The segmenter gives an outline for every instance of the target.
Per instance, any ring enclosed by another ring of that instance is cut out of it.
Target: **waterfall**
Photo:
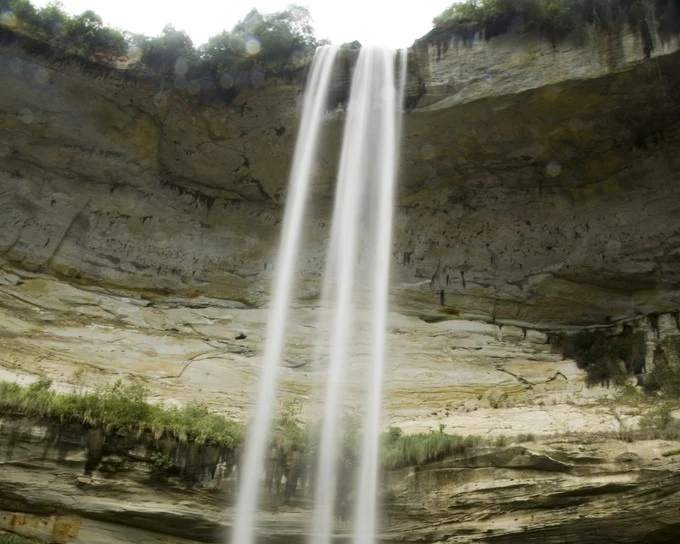
[[[337,48],[327,46],[319,49],[315,56],[308,79],[299,134],[295,150],[289,185],[289,192],[283,224],[279,253],[272,290],[273,296],[266,332],[257,405],[254,419],[248,430],[248,434],[242,456],[243,461],[239,475],[239,490],[236,508],[236,517],[232,537],[232,544],[253,544],[255,515],[260,485],[260,476],[262,472],[277,388],[279,364],[284,344],[285,330],[295,273],[295,264],[300,242],[314,158],[319,137],[334,60],[337,53]]]
[[[386,335],[393,204],[401,110],[406,69],[406,52],[400,54],[399,78],[396,82],[396,53],[385,48],[365,47],[360,50],[352,79],[338,172],[322,300],[320,311],[328,314],[327,324],[319,329],[329,335],[318,339],[317,354],[327,350],[328,361],[314,497],[314,514],[310,532],[310,544],[330,544],[333,535],[343,423],[343,414],[348,363],[353,357],[354,336],[360,328],[371,337],[366,383],[365,400],[362,404],[364,425],[354,508],[353,543],[372,544],[377,528],[377,496],[383,376]],[[253,544],[255,537],[255,515],[277,386],[278,370],[285,339],[285,329],[295,276],[295,263],[299,249],[306,200],[337,48],[326,46],[317,51],[307,83],[301,125],[295,152],[275,278],[254,421],[249,429],[239,479],[239,493],[231,544]],[[358,318],[366,312],[370,317],[367,325]]]

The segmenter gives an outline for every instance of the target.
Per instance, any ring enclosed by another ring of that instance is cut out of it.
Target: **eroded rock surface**
[[[582,373],[549,344],[549,334],[576,325],[611,325],[623,320],[645,335],[648,361],[659,338],[678,333],[680,213],[680,75],[677,42],[658,43],[651,61],[645,63],[634,35],[626,31],[613,42],[597,35],[558,47],[515,35],[457,44],[418,46],[411,68],[396,219],[384,421],[410,432],[442,430],[493,437],[533,433],[539,442],[484,451],[388,475],[383,542],[674,542],[678,521],[677,443],[587,441],[583,436],[635,426],[638,416],[598,401],[615,393],[607,388],[586,388]],[[149,386],[156,401],[181,404],[198,398],[216,411],[244,419],[258,370],[289,165],[298,123],[301,81],[270,81],[227,104],[210,97],[179,92],[162,83],[38,51],[30,53],[4,36],[0,57],[0,378],[29,382],[46,373],[64,390],[135,376]],[[159,542],[216,541],[231,520],[209,489],[155,488],[142,461],[118,478],[83,474],[84,447],[76,437],[68,447],[39,421],[4,445],[0,478],[0,529],[65,542]],[[343,112],[334,106],[328,113],[323,155],[306,223],[296,306],[292,314],[281,396],[302,398],[313,413],[322,370],[312,366],[319,287]],[[262,530],[274,542],[299,542],[310,512],[303,493],[298,502],[279,504],[264,516]],[[362,390],[362,354],[370,339],[356,332],[349,410]],[[233,485],[232,477],[201,482],[207,488]],[[562,433],[581,433],[575,439],[548,438]]]
[[[630,443],[576,436],[498,447],[479,448],[432,464],[386,472],[381,491],[383,511],[379,542],[466,543],[522,542],[580,544],[586,542],[671,543],[678,528],[677,510],[680,505],[680,455],[677,442],[651,441]],[[235,481],[231,465],[206,472],[188,489],[176,481],[159,481],[150,474],[150,463],[141,447],[109,453],[108,460],[117,460],[85,474],[86,460],[91,456],[82,427],[4,418],[0,430],[0,529],[61,543],[221,542],[232,522]],[[293,496],[265,495],[266,510],[261,519],[262,542],[293,543],[307,537],[310,514],[309,488],[303,486]],[[350,522],[338,517],[336,529],[341,536],[351,528]]]
[[[538,324],[589,324],[678,309],[678,155],[680,117],[677,43],[659,44],[651,61],[643,62],[633,34],[622,33],[611,56],[603,37],[555,48],[531,38],[509,35],[484,43],[453,46],[437,57],[435,45],[412,56],[419,97],[405,116],[393,263],[395,310],[421,315],[438,314]],[[74,60],[28,54],[15,43],[0,48],[0,67],[6,76],[0,92],[0,192],[0,252],[5,261],[79,281],[143,291],[211,295],[251,309],[266,306],[292,151],[297,129],[302,83],[273,81],[226,104],[174,91],[159,82],[130,78],[111,69],[90,75]],[[324,150],[305,231],[309,234],[300,261],[299,295],[303,301],[318,297],[342,113],[329,111]]]
[[[199,400],[217,411],[242,420],[251,407],[265,331],[266,310],[233,308],[219,299],[125,296],[104,288],[82,288],[36,273],[18,272],[0,274],[0,316],[4,325],[0,343],[0,378],[33,381],[38,373],[51,377],[59,389],[70,390],[134,377],[143,381],[157,400],[170,404]],[[431,324],[416,317],[392,313],[389,331],[385,383],[385,423],[402,426],[407,431],[428,431],[444,425],[448,432],[488,435],[530,433],[548,434],[571,431],[618,430],[618,421],[606,408],[580,407],[579,403],[614,395],[614,389],[586,387],[583,373],[550,344],[546,332],[454,319]],[[317,311],[301,308],[292,313],[289,339],[282,370],[281,397],[302,398],[313,415],[325,375],[325,360],[315,367],[315,339],[318,334]],[[370,337],[358,331],[355,338],[355,354],[351,363],[348,408],[353,411],[362,399]],[[634,325],[649,338],[651,358],[657,334],[645,319]],[[659,319],[663,337],[679,333],[673,317]],[[506,416],[498,417],[498,409],[508,410]]]

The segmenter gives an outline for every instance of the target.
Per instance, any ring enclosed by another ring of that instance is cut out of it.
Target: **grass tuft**
[[[482,444],[483,438],[476,436],[468,436],[452,435],[442,432],[434,432],[403,436],[391,431],[384,435],[383,442],[382,456],[383,466],[388,469],[394,469],[414,465],[420,465],[438,460],[450,455],[466,453]]]
[[[151,431],[158,437],[167,434],[186,442],[211,443],[233,448],[241,443],[243,436],[243,426],[237,422],[209,412],[206,406],[199,404],[189,404],[179,408],[169,408],[147,402],[147,389],[138,382],[123,383],[121,379],[110,385],[101,387],[91,393],[78,394],[72,393],[57,393],[51,389],[51,380],[43,378],[26,387],[7,381],[0,382],[0,412],[44,419],[57,420],[62,423],[78,423],[111,431],[126,429],[133,431]]]

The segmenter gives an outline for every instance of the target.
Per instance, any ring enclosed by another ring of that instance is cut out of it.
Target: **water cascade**
[[[365,362],[366,383],[365,400],[362,404],[363,433],[354,507],[353,543],[371,544],[376,530],[379,441],[391,247],[392,215],[401,109],[406,69],[406,54],[402,51],[398,68],[396,52],[376,47],[364,47],[360,51],[354,71],[348,105],[335,194],[332,222],[320,311],[327,311],[327,319],[319,318],[319,330],[317,354],[324,353],[328,361],[314,498],[314,516],[310,532],[310,544],[329,544],[333,535],[344,406],[345,385],[348,363],[353,357],[354,334],[360,333],[371,338],[370,353]],[[286,328],[295,277],[295,266],[301,242],[303,221],[317,146],[320,137],[337,48],[325,46],[317,50],[307,82],[301,124],[294,157],[267,330],[256,409],[246,442],[239,477],[239,493],[231,544],[253,544],[255,539],[256,511],[277,388],[279,363],[284,349]],[[368,315],[367,323],[359,319],[359,315]]]

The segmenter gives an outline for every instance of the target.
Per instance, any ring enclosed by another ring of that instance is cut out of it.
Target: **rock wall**
[[[659,339],[678,333],[680,212],[680,82],[677,43],[656,44],[651,60],[644,62],[634,35],[625,32],[614,40],[596,34],[558,48],[525,36],[508,35],[481,42],[418,44],[412,53],[396,215],[385,410],[386,422],[412,432],[435,430],[498,437],[534,433],[536,443],[493,448],[386,475],[383,542],[674,542],[677,527],[677,443],[657,441],[631,444],[591,437],[593,432],[619,432],[638,418],[600,402],[614,391],[584,386],[583,373],[550,344],[551,335],[595,323],[623,331],[626,325],[643,334],[648,364]],[[199,398],[213,409],[240,419],[251,404],[290,161],[297,129],[302,82],[268,81],[226,103],[212,96],[58,55],[48,47],[32,48],[5,34],[0,35],[0,318],[0,378],[29,382],[39,373],[50,375],[58,388],[72,388],[77,370],[92,384],[132,375],[150,385],[157,399],[178,404]],[[60,542],[173,542],[218,541],[231,519],[210,488],[234,487],[233,475],[204,470],[191,491],[181,482],[153,482],[145,454],[132,447],[99,458],[127,466],[117,477],[95,468],[85,475],[89,450],[80,428],[57,433],[46,422],[5,422],[0,430],[0,480],[0,530]],[[282,374],[281,394],[305,399],[313,411],[320,376],[310,366],[315,316],[343,110],[330,107],[300,265],[299,300],[291,320],[291,339]],[[273,496],[261,524],[271,543],[299,542],[309,513],[305,496]],[[352,372],[352,395],[361,392],[362,373]],[[357,333],[358,349],[371,340]],[[579,433],[576,439],[550,436]]]
[[[602,323],[652,312],[678,309],[678,160],[679,92],[677,43],[659,44],[651,60],[643,63],[633,34],[618,36],[616,54],[608,53],[606,37],[592,37],[585,44],[554,47],[527,36],[510,35],[438,51],[435,45],[414,49],[409,111],[405,118],[393,260],[394,306],[400,312],[548,325]],[[0,47],[0,67],[6,77],[0,92],[0,209],[0,254],[5,262],[81,282],[143,292],[214,295],[237,307],[266,306],[299,111],[301,82],[270,81],[228,103],[113,70],[98,70],[48,52],[28,52],[15,40]],[[306,229],[308,236],[299,264],[301,301],[318,297],[342,112],[329,111],[324,146]]]
[[[587,442],[568,438],[555,438],[544,441],[474,449],[439,462],[387,472],[381,486],[382,520],[378,542],[469,543],[524,542],[574,544],[611,542],[657,544],[673,542],[680,525],[674,512],[680,505],[679,454],[676,443],[660,441],[632,443],[594,438]],[[0,430],[0,530],[57,544],[84,544],[221,542],[232,521],[233,477],[228,473],[205,474],[189,488],[175,480],[153,479],[137,445],[121,445],[103,458],[110,463],[87,469],[93,446],[80,426],[52,424],[39,421],[2,418]],[[264,494],[265,511],[260,518],[261,542],[291,544],[307,537],[310,507],[306,489],[292,494]],[[339,517],[336,523],[340,535],[350,526],[350,520]]]

